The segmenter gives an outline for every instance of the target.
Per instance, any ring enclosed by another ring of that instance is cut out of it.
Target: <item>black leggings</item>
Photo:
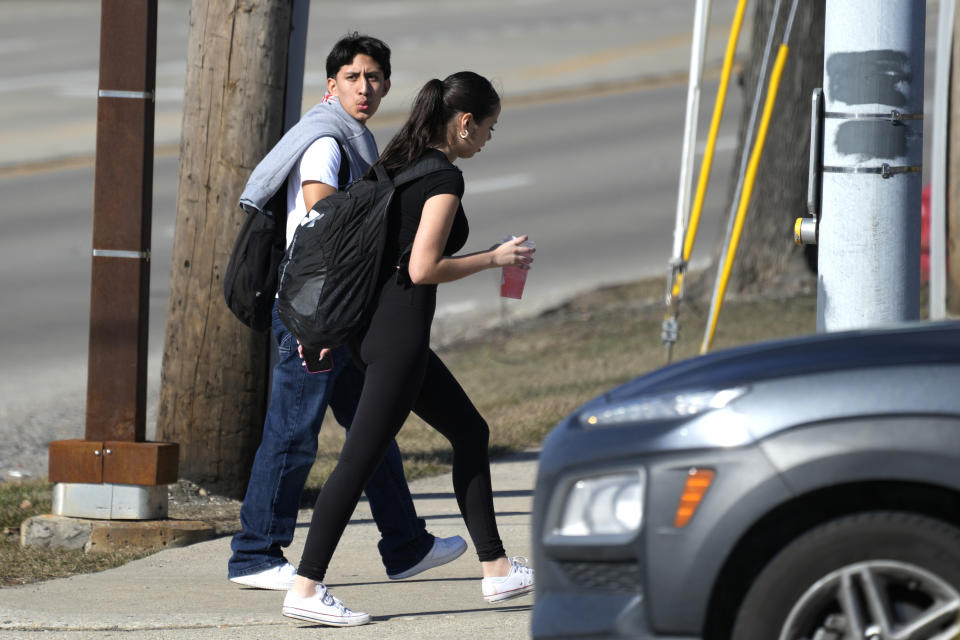
[[[357,410],[338,461],[318,496],[298,571],[300,575],[316,581],[323,581],[329,562],[365,486],[411,410],[450,441],[453,448],[453,485],[459,507],[481,562],[506,557],[495,520],[488,453],[488,426],[451,373],[429,346],[430,329],[436,304],[436,285],[402,285],[391,279],[383,288],[369,327],[360,343],[351,345],[353,351],[366,367],[364,385]]]

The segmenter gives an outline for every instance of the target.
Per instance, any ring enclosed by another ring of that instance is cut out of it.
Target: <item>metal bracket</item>
[[[662,322],[661,331],[661,341],[664,343],[672,344],[676,343],[678,339],[679,326],[675,317],[668,317]]]
[[[813,90],[811,102],[811,123],[808,186],[807,209],[808,214],[815,218],[819,218],[821,193],[821,180],[823,125],[823,88],[817,88]]]
[[[813,90],[811,101],[811,124],[808,179],[807,208],[808,217],[797,218],[794,229],[794,240],[797,245],[817,243],[821,202],[823,133],[823,88],[817,88]]]
[[[688,263],[681,257],[672,257],[669,262],[669,267],[667,277],[665,300],[665,305],[670,306],[673,300],[673,289],[678,275],[683,279]],[[685,281],[681,279],[681,286],[679,298],[683,297],[683,288],[685,285]]]

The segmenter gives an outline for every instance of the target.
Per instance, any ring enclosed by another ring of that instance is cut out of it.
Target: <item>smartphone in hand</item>
[[[321,357],[322,348],[312,348],[305,346],[301,346],[300,350],[301,356],[305,363],[306,368],[309,373],[318,373],[330,371],[333,367],[332,351],[328,351]]]

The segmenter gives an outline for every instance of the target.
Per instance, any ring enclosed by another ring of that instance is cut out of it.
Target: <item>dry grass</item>
[[[0,587],[27,584],[84,573],[92,573],[120,566],[138,558],[148,555],[148,553],[128,551],[108,553],[85,553],[81,550],[48,549],[29,547],[20,547],[18,542],[0,543]]]
[[[662,279],[654,279],[591,292],[539,317],[444,350],[439,354],[461,383],[491,427],[491,455],[538,446],[552,427],[563,417],[592,396],[665,364],[666,352],[659,336],[664,313]],[[760,298],[729,301],[724,306],[713,346],[713,350],[777,337],[812,333],[815,329],[816,299],[812,295],[778,299]],[[445,439],[414,416],[410,418],[398,436],[408,479],[450,470],[451,449]],[[686,303],[681,313],[680,340],[673,353],[674,362],[698,354],[708,308]],[[345,433],[330,417],[321,432],[319,457],[307,485],[316,490],[335,464]]]
[[[33,516],[51,512],[52,486],[44,480],[19,481],[0,484],[0,587],[31,583],[81,573],[95,572],[123,564],[146,554],[129,552],[106,554],[86,554],[81,550],[24,548],[19,545],[19,528],[22,521]]]
[[[459,380],[491,427],[491,455],[537,447],[557,421],[582,403],[613,386],[663,365],[666,353],[659,336],[664,311],[662,278],[587,293],[548,313],[441,351],[440,355]],[[52,487],[44,481],[0,484],[0,586],[23,584],[80,573],[94,572],[123,564],[145,554],[85,554],[81,551],[33,549],[19,547],[19,522],[34,515],[50,512]],[[784,336],[814,331],[815,297],[811,295],[780,299],[749,299],[729,301],[724,307],[713,349]],[[448,471],[452,452],[444,438],[413,416],[397,437],[410,479]],[[319,456],[308,481],[307,495],[314,494],[335,464],[345,433],[330,418],[321,431]],[[695,355],[699,349],[707,309],[686,303],[682,312],[680,341],[675,350],[674,361]]]

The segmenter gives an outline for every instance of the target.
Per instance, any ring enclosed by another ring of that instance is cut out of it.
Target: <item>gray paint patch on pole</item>
[[[908,128],[903,126],[892,126],[890,122],[878,121],[849,121],[841,124],[837,129],[835,143],[837,151],[842,154],[855,154],[884,159],[895,159],[907,155],[907,138]]]
[[[830,93],[834,100],[851,104],[870,104],[879,103],[894,106],[905,106],[909,99],[903,89],[912,82],[912,76],[909,57],[903,52],[891,50],[869,50],[869,51],[834,53],[827,58],[826,71],[830,81],[828,85]]]

